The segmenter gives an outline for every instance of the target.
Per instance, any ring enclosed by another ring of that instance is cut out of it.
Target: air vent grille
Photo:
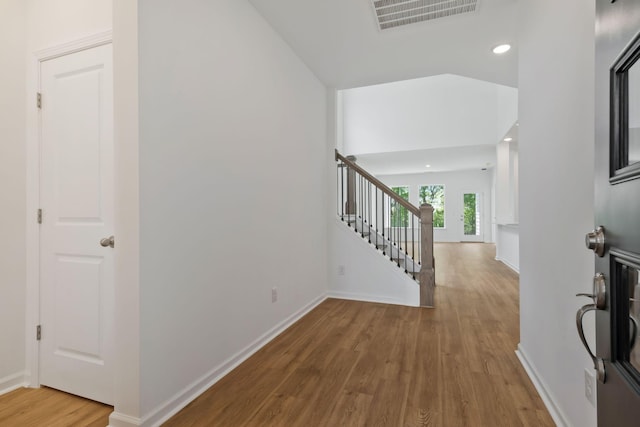
[[[477,0],[372,0],[379,26],[381,30],[397,27],[414,23],[432,20],[436,19],[475,11],[477,6]]]

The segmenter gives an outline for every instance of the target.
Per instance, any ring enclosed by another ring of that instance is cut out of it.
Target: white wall
[[[50,47],[91,35],[95,33],[112,29],[112,0],[93,0],[89,2],[85,0],[27,0],[28,6],[28,17],[29,36],[28,47],[30,52]]]
[[[496,225],[496,232],[495,240],[496,246],[496,259],[502,262],[517,272],[519,272],[520,258],[519,251],[519,229],[518,225]]]
[[[492,174],[491,170],[484,171],[478,170],[446,172],[400,175],[380,175],[376,177],[389,187],[404,186],[409,186],[409,201],[419,207],[419,187],[423,185],[443,184],[445,188],[445,229],[434,229],[434,241],[439,242],[457,242],[465,240],[463,236],[463,224],[460,218],[463,212],[463,192],[477,192],[482,193],[482,219],[483,239],[487,242],[492,242],[491,229],[491,202]]]
[[[496,215],[496,201],[497,179],[497,173],[495,167],[491,169],[491,228],[492,238],[491,242],[495,243],[496,239],[497,230]]]
[[[519,28],[519,79],[520,271],[521,351],[540,381],[547,395],[554,402],[559,425],[596,426],[596,411],[584,397],[584,368],[592,369],[592,364],[578,338],[575,323],[575,312],[583,302],[575,297],[576,292],[590,291],[594,269],[594,255],[584,248],[584,234],[593,228],[594,98],[594,2],[570,0],[562,2],[542,1],[520,1]],[[589,338],[593,344],[593,316],[584,323],[590,323]]]
[[[519,191],[518,178],[518,145],[516,141],[501,141],[496,148],[497,155],[495,193],[496,198],[495,203],[496,224],[517,224],[519,220],[518,203]]]
[[[344,134],[343,153],[356,155],[360,154],[416,150],[432,148],[495,144],[501,139],[517,119],[517,89],[459,76],[445,74],[426,78],[397,82],[342,91]]]
[[[504,137],[517,120],[518,116],[518,90],[510,87],[498,85],[496,89],[497,91],[497,109],[496,132],[499,140]]]
[[[330,253],[330,262],[329,266],[330,276],[329,296],[338,298],[414,306],[420,306],[420,292],[419,285],[401,269],[395,264],[378,252],[368,242],[334,216],[331,221],[330,228],[333,249]]]
[[[138,28],[137,1],[125,0],[114,0],[114,24],[113,35],[114,57],[114,101],[115,181],[115,203],[117,207],[115,214],[115,225],[117,244],[115,254],[115,298],[117,302],[115,309],[116,348],[115,373],[114,377],[115,395],[114,411],[110,417],[110,427],[126,427],[139,424],[140,412],[140,339],[139,226],[139,153],[138,54]]]
[[[201,1],[143,0],[139,1],[140,168],[141,411],[148,423],[157,421],[212,382],[258,341],[325,295],[327,287],[327,122],[326,89],[246,0]],[[271,304],[272,287],[278,287],[279,301]]]
[[[5,0],[0,3],[0,105],[0,198],[2,205],[0,212],[0,301],[0,393],[23,383],[25,367],[25,334],[26,260],[25,246],[26,218],[25,204],[26,200],[25,116],[26,70],[26,3],[22,0]]]

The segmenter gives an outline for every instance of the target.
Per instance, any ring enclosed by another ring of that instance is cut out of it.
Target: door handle
[[[576,314],[576,324],[581,341],[587,351],[593,362],[594,368],[597,372],[597,378],[600,382],[605,383],[606,379],[606,375],[604,361],[602,358],[598,358],[592,351],[589,346],[584,335],[583,326],[583,318],[586,313],[590,311],[594,311],[598,310],[595,304],[587,304],[580,308]]]
[[[112,235],[113,236],[102,238],[100,241],[100,245],[103,247],[109,247],[114,248],[114,236]]]
[[[582,296],[591,298],[594,302],[591,304],[587,304],[580,308],[576,314],[576,324],[579,336],[583,345],[587,351],[593,362],[594,368],[597,372],[597,379],[603,383],[606,381],[606,377],[604,361],[602,358],[598,358],[592,351],[589,346],[584,335],[583,324],[583,318],[586,313],[590,311],[594,311],[604,309],[606,306],[606,281],[603,273],[598,273],[594,276],[593,283],[593,291],[591,294],[585,293],[579,293],[575,296]]]

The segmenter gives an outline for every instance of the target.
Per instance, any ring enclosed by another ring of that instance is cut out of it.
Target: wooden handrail
[[[433,222],[433,206],[426,203],[417,208],[397,194],[393,190],[355,163],[355,157],[344,157],[335,149],[335,159],[338,164],[338,216],[348,225],[378,249],[382,251],[382,255],[387,257],[420,284],[420,307],[434,307],[435,273]],[[386,204],[384,198],[385,194],[413,215],[409,218],[403,211],[397,212],[394,205]],[[346,183],[343,175],[345,166],[347,170]],[[379,191],[382,195],[382,202],[378,201]],[[419,224],[416,231],[416,218]],[[419,247],[416,252],[416,241]]]
[[[335,153],[335,159],[336,161],[340,160],[350,168],[356,171],[380,189],[380,190],[416,216],[416,217],[420,218],[420,209],[404,199],[393,191],[393,190],[362,168],[352,161],[341,155],[336,148]]]

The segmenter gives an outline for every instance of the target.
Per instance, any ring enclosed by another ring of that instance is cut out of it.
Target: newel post
[[[434,307],[435,276],[435,269],[433,245],[434,241],[433,236],[433,207],[429,204],[423,204],[420,206],[421,242],[421,265],[419,283],[420,281],[420,305],[424,307]]]
[[[345,203],[345,213],[348,215],[356,215],[356,171],[351,168],[347,166],[347,199]],[[350,161],[356,163],[356,157],[352,155],[345,157]]]

